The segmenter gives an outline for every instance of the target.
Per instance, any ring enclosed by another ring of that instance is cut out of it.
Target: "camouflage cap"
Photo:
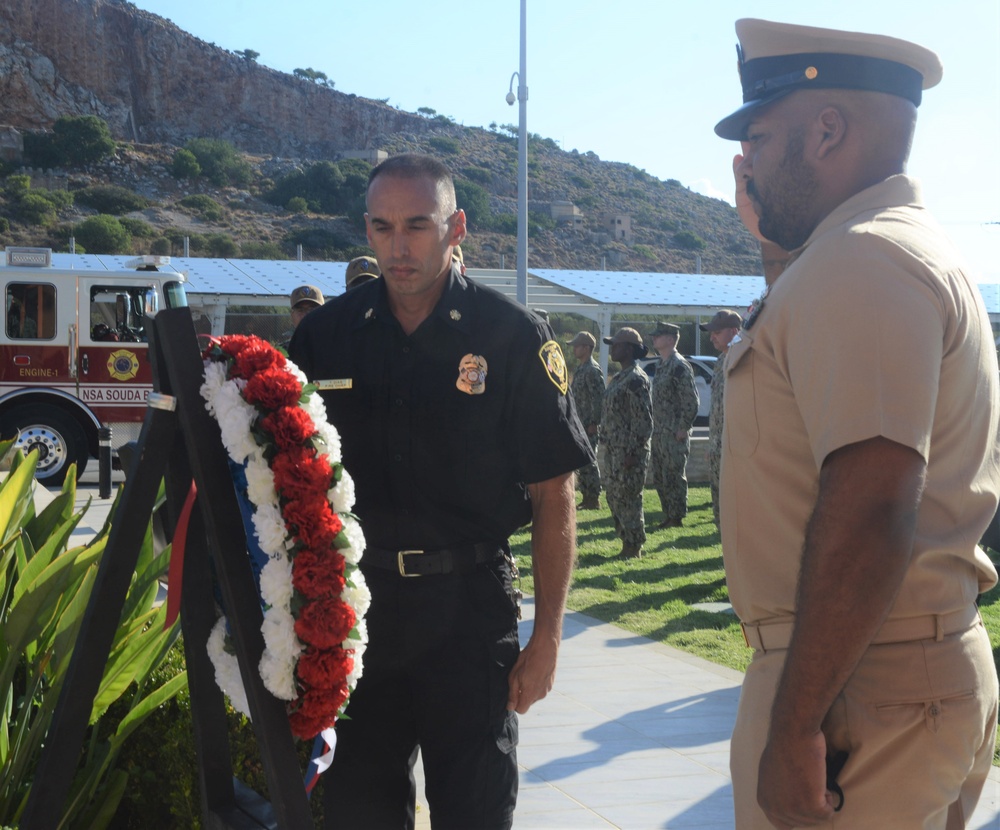
[[[597,343],[596,338],[590,333],[585,331],[581,331],[567,344],[571,347],[581,345],[588,346],[592,349],[596,347]]]
[[[347,288],[351,288],[369,281],[379,278],[381,273],[377,260],[374,257],[362,256],[351,260],[346,269],[345,274],[345,282]]]
[[[671,323],[663,322],[658,322],[651,336],[655,337],[664,335],[668,336],[679,337],[681,331],[679,326]]]
[[[292,308],[301,303],[310,303],[319,306],[323,305],[325,301],[322,292],[316,286],[310,285],[304,285],[296,288],[291,292],[290,299],[290,304]]]
[[[700,324],[699,327],[702,331],[709,332],[714,332],[730,328],[741,328],[743,320],[741,316],[737,313],[728,309],[724,309],[717,312],[708,323]]]
[[[604,343],[612,345],[620,343],[628,343],[638,348],[643,356],[648,353],[648,349],[643,342],[640,334],[636,329],[629,327],[623,327],[616,332],[615,335],[609,338],[603,338]]]

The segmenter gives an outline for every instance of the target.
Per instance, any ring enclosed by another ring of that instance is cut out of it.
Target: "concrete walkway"
[[[657,828],[697,828],[701,830],[732,830],[732,789],[728,768],[729,739],[735,716],[742,674],[572,611],[566,615],[556,688],[520,720],[519,761],[522,773],[514,830],[617,828],[625,830],[653,830]],[[1000,829],[1000,770],[994,766],[974,818],[967,826],[973,830]],[[77,534],[97,532],[111,503],[97,499],[96,484],[89,484],[89,473],[78,491],[81,505],[89,494],[95,499]],[[521,636],[522,644],[530,636],[534,606],[530,597],[525,599]],[[428,811],[422,803],[418,815],[418,828],[429,828]]]

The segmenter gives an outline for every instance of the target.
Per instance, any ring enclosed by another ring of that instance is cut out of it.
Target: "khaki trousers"
[[[827,716],[823,728],[830,751],[846,750],[850,755],[838,779],[844,793],[844,808],[822,828],[842,830],[886,830],[893,827],[914,830],[960,830],[971,817],[990,769],[996,736],[998,684],[989,639],[980,621],[969,629],[938,640],[928,640],[871,646]],[[731,764],[737,830],[774,830],[756,801],[758,763],[766,741],[771,705],[787,651],[756,652],[743,684],[731,749]]]

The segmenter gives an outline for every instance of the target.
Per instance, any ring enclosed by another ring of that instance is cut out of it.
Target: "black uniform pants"
[[[373,598],[366,618],[370,642],[363,658],[363,675],[337,728],[337,746],[332,766],[322,778],[326,830],[413,829],[415,794],[413,767],[419,745],[424,765],[426,795],[434,830],[503,830],[512,824],[518,781],[516,759],[517,715],[506,711],[508,674],[518,655],[517,622],[509,565],[502,559],[468,573],[406,578],[387,570],[363,568]]]

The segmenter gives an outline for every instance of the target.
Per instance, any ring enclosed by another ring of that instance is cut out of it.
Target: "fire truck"
[[[141,257],[114,264],[115,270],[85,270],[55,266],[50,249],[7,247],[0,269],[0,288],[5,299],[5,321],[0,334],[0,438],[18,436],[17,445],[25,452],[38,452],[36,478],[48,485],[61,484],[73,462],[81,475],[91,457],[97,455],[100,427],[111,427],[113,450],[138,437],[152,385],[146,330],[146,320],[160,309],[187,305],[183,273],[169,269],[169,257]]]

